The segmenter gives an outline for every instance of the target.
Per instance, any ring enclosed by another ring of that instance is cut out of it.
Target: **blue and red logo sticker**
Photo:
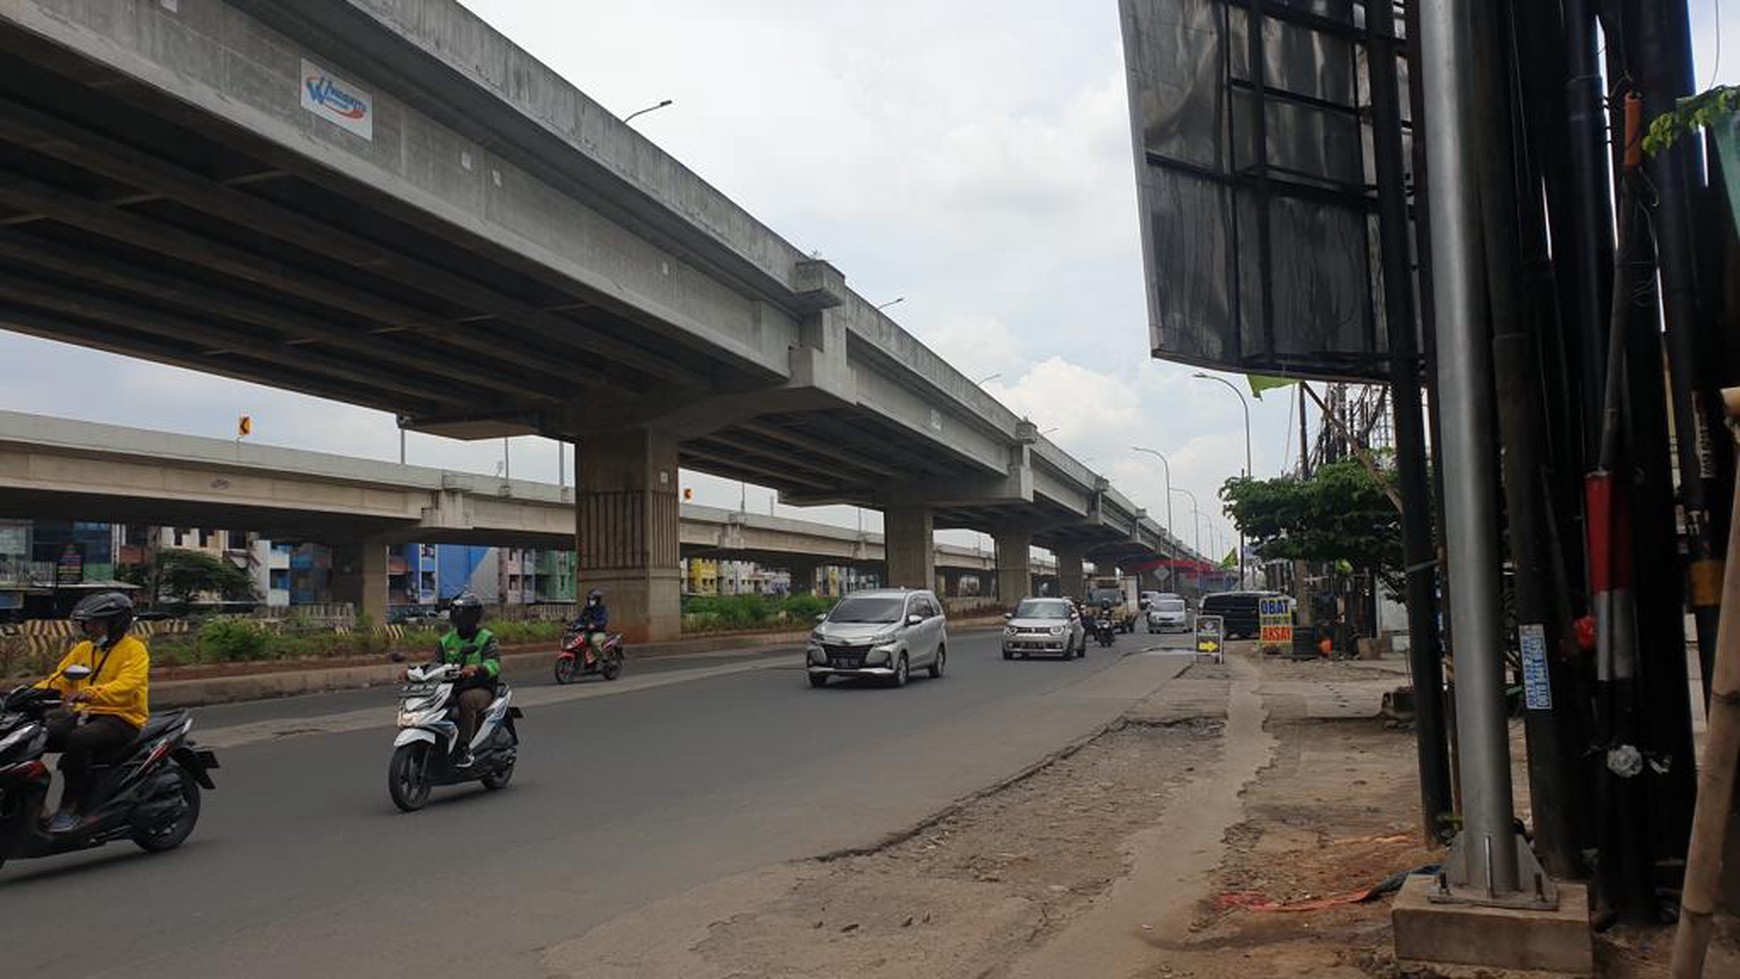
[[[365,139],[372,139],[373,108],[371,95],[366,90],[347,81],[304,59],[302,63],[300,100],[303,108]]]

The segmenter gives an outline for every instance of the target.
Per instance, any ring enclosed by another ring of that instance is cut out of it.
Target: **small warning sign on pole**
[[[1223,618],[1217,615],[1198,614],[1196,618],[1195,647],[1196,654],[1212,656],[1217,663],[1223,661],[1224,651]]]

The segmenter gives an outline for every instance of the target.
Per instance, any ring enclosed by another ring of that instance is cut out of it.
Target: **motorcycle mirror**
[[[74,664],[65,668],[63,675],[67,678],[73,680],[82,680],[90,676],[92,672],[91,667],[81,664]]]

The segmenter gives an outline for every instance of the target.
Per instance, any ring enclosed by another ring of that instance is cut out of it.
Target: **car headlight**
[[[896,642],[898,638],[898,634],[894,632],[890,632],[873,637],[870,642],[874,646],[885,646],[890,645]]]
[[[822,643],[823,637],[819,631],[812,631],[809,637],[809,643],[818,645]]]
[[[1065,627],[1061,626],[1054,626],[1049,629],[1049,634],[1054,637],[1063,635],[1065,631]]]
[[[1012,626],[1006,626],[1004,633],[1005,637],[1012,637],[1017,634],[1017,630]]]

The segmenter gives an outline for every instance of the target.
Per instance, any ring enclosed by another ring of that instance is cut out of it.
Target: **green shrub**
[[[230,662],[262,659],[268,657],[273,637],[253,622],[234,619],[215,619],[205,624],[198,633],[198,647],[203,657],[214,662]]]
[[[787,597],[783,603],[783,607],[789,618],[803,622],[813,621],[817,615],[828,612],[836,602],[834,598],[809,594]]]

